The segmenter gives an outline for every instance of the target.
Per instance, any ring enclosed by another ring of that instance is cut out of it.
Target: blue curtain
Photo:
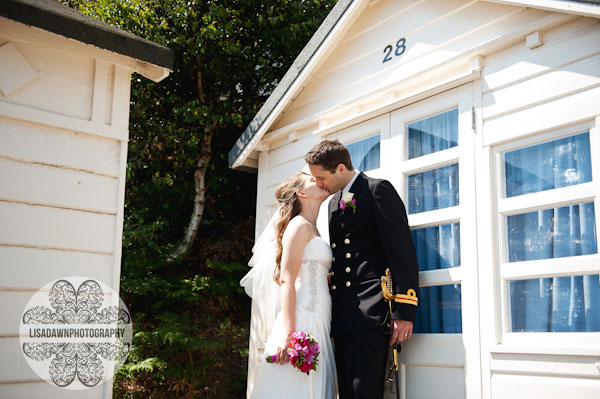
[[[458,145],[458,109],[454,109],[422,120],[408,124],[408,158],[412,159],[417,157],[444,150]]]
[[[414,333],[462,333],[461,296],[461,284],[421,287]],[[408,213],[412,214],[450,207],[459,205],[459,192],[458,163],[408,176]],[[460,266],[460,223],[454,223],[426,228],[412,231],[420,271],[440,269]],[[458,110],[454,109],[408,125],[408,137],[409,159],[444,150],[458,145]]]
[[[600,285],[597,275],[589,276],[572,276],[509,281],[511,330],[517,332],[559,332],[600,331]],[[509,262],[569,257],[597,253],[597,244],[594,203],[590,202],[508,216],[507,219]],[[588,132],[573,136],[505,153],[506,193],[508,197],[592,181],[589,141]]]
[[[512,151],[505,153],[506,189],[506,197],[510,197],[530,193],[543,191],[566,186],[592,181],[590,154],[589,134],[587,132],[573,136]]]
[[[420,287],[419,305],[417,309],[417,318],[414,329],[415,333],[462,333],[461,302],[461,284],[450,285],[427,287]],[[460,266],[460,223],[449,224],[414,230],[412,232],[420,271],[442,269]]]
[[[460,223],[449,224],[413,230],[412,235],[415,246],[419,268],[419,271],[442,269],[456,267],[460,266]]]
[[[350,154],[351,160],[354,168],[364,172],[375,169],[380,168],[380,134],[349,144],[346,146]]]
[[[416,333],[462,333],[461,296],[461,284],[450,285],[426,287],[421,287],[420,291],[419,304],[417,308],[417,315],[413,330]]]
[[[591,202],[531,212],[507,217],[509,253],[509,262],[513,262],[585,255],[597,253],[597,247],[594,204]]]
[[[455,206],[459,204],[459,179],[458,164],[455,164],[408,176],[408,188],[409,194],[408,209],[408,213],[412,214],[439,209]]]
[[[574,276],[510,281],[509,286],[511,304],[512,332],[595,332],[600,331],[600,283],[598,275],[586,275],[584,276]]]

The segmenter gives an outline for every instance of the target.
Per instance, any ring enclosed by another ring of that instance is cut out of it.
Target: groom
[[[348,150],[338,140],[318,142],[305,156],[305,160],[318,185],[334,195],[329,204],[329,223],[330,243],[334,257],[330,287],[332,302],[332,317],[331,334],[334,339],[340,399],[382,399],[388,349],[395,342],[403,342],[411,337],[418,301],[418,269],[415,251],[404,205],[393,186],[388,181],[371,178],[353,168]],[[387,267],[391,270],[393,281],[393,291],[396,296],[390,316],[389,306],[383,299],[381,288],[381,279]]]

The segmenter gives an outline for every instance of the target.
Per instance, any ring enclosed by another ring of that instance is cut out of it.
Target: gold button
[[[346,287],[350,287],[351,286],[351,282],[349,281],[346,282]]]
[[[350,273],[351,272],[351,268],[350,267],[346,267],[345,269],[346,273]]]
[[[345,244],[350,244],[350,241],[347,237],[344,241]]]
[[[336,248],[336,244],[334,243],[332,243],[331,247],[334,248]]]
[[[334,274],[334,272],[332,271],[330,273],[332,277]]]
[[[332,262],[335,262],[335,257],[332,257]]]
[[[331,288],[331,290],[336,290],[336,286],[334,285],[332,285]]]
[[[346,258],[349,258],[347,259],[351,258],[351,254],[349,253],[347,253],[346,256]]]

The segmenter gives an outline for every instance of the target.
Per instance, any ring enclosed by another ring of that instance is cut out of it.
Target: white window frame
[[[380,168],[370,170],[364,173],[371,177],[387,179],[387,174],[389,170],[389,165],[390,159],[389,154],[390,124],[390,114],[387,113],[341,130],[328,135],[326,140],[338,140],[345,145],[353,143],[379,134],[380,138]],[[353,165],[355,168],[359,165]]]
[[[509,281],[540,278],[600,274],[600,253],[578,256],[516,262],[508,262],[508,243],[507,216],[589,202],[594,201],[596,233],[600,226],[600,161],[598,129],[600,118],[595,121],[589,121],[523,138],[517,138],[506,143],[495,146],[491,149],[492,173],[492,187],[496,188],[493,200],[493,216],[495,228],[495,264],[494,299],[497,310],[494,314],[495,336],[491,352],[546,354],[573,354],[600,355],[600,332],[510,332],[510,324]],[[592,177],[591,182],[505,198],[505,166],[503,152],[510,151],[579,134],[589,131]]]
[[[463,246],[471,237],[464,231],[468,224],[474,225],[474,190],[469,189],[468,181],[474,181],[473,168],[473,146],[467,144],[472,142],[472,133],[470,116],[472,104],[472,92],[469,84],[448,91],[410,106],[409,112],[415,116],[408,122],[392,122],[394,129],[403,131],[393,137],[392,152],[401,156],[392,157],[392,168],[395,172],[392,182],[404,200],[408,198],[408,176],[454,164],[458,164],[459,176],[459,205],[415,214],[408,214],[409,224],[413,230],[455,223],[460,223],[461,250],[461,265],[457,267],[419,272],[420,286],[424,287],[454,284],[462,284],[465,277],[463,265],[465,261],[469,262],[469,256]],[[408,124],[458,108],[458,145],[454,147],[408,160]],[[468,220],[468,214],[472,214],[473,220]],[[395,112],[405,112],[404,108]],[[460,295],[464,295],[462,286]]]

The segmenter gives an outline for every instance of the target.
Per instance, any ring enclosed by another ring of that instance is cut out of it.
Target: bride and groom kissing
[[[253,300],[251,335],[250,340],[263,350],[264,355],[257,359],[250,357],[248,394],[251,399],[271,398],[300,399],[359,399],[382,399],[389,346],[411,338],[418,298],[418,272],[416,256],[404,204],[390,182],[369,177],[353,168],[347,148],[336,140],[317,143],[305,156],[308,170],[289,177],[278,186],[275,195],[280,207],[256,242],[250,262],[251,271],[240,281]],[[318,344],[318,367],[306,375],[290,365],[288,347],[297,337],[295,330],[309,333]],[[328,209],[330,244],[321,238],[315,225],[321,203],[332,194]],[[395,295],[390,307],[382,295],[381,278],[390,269]]]

